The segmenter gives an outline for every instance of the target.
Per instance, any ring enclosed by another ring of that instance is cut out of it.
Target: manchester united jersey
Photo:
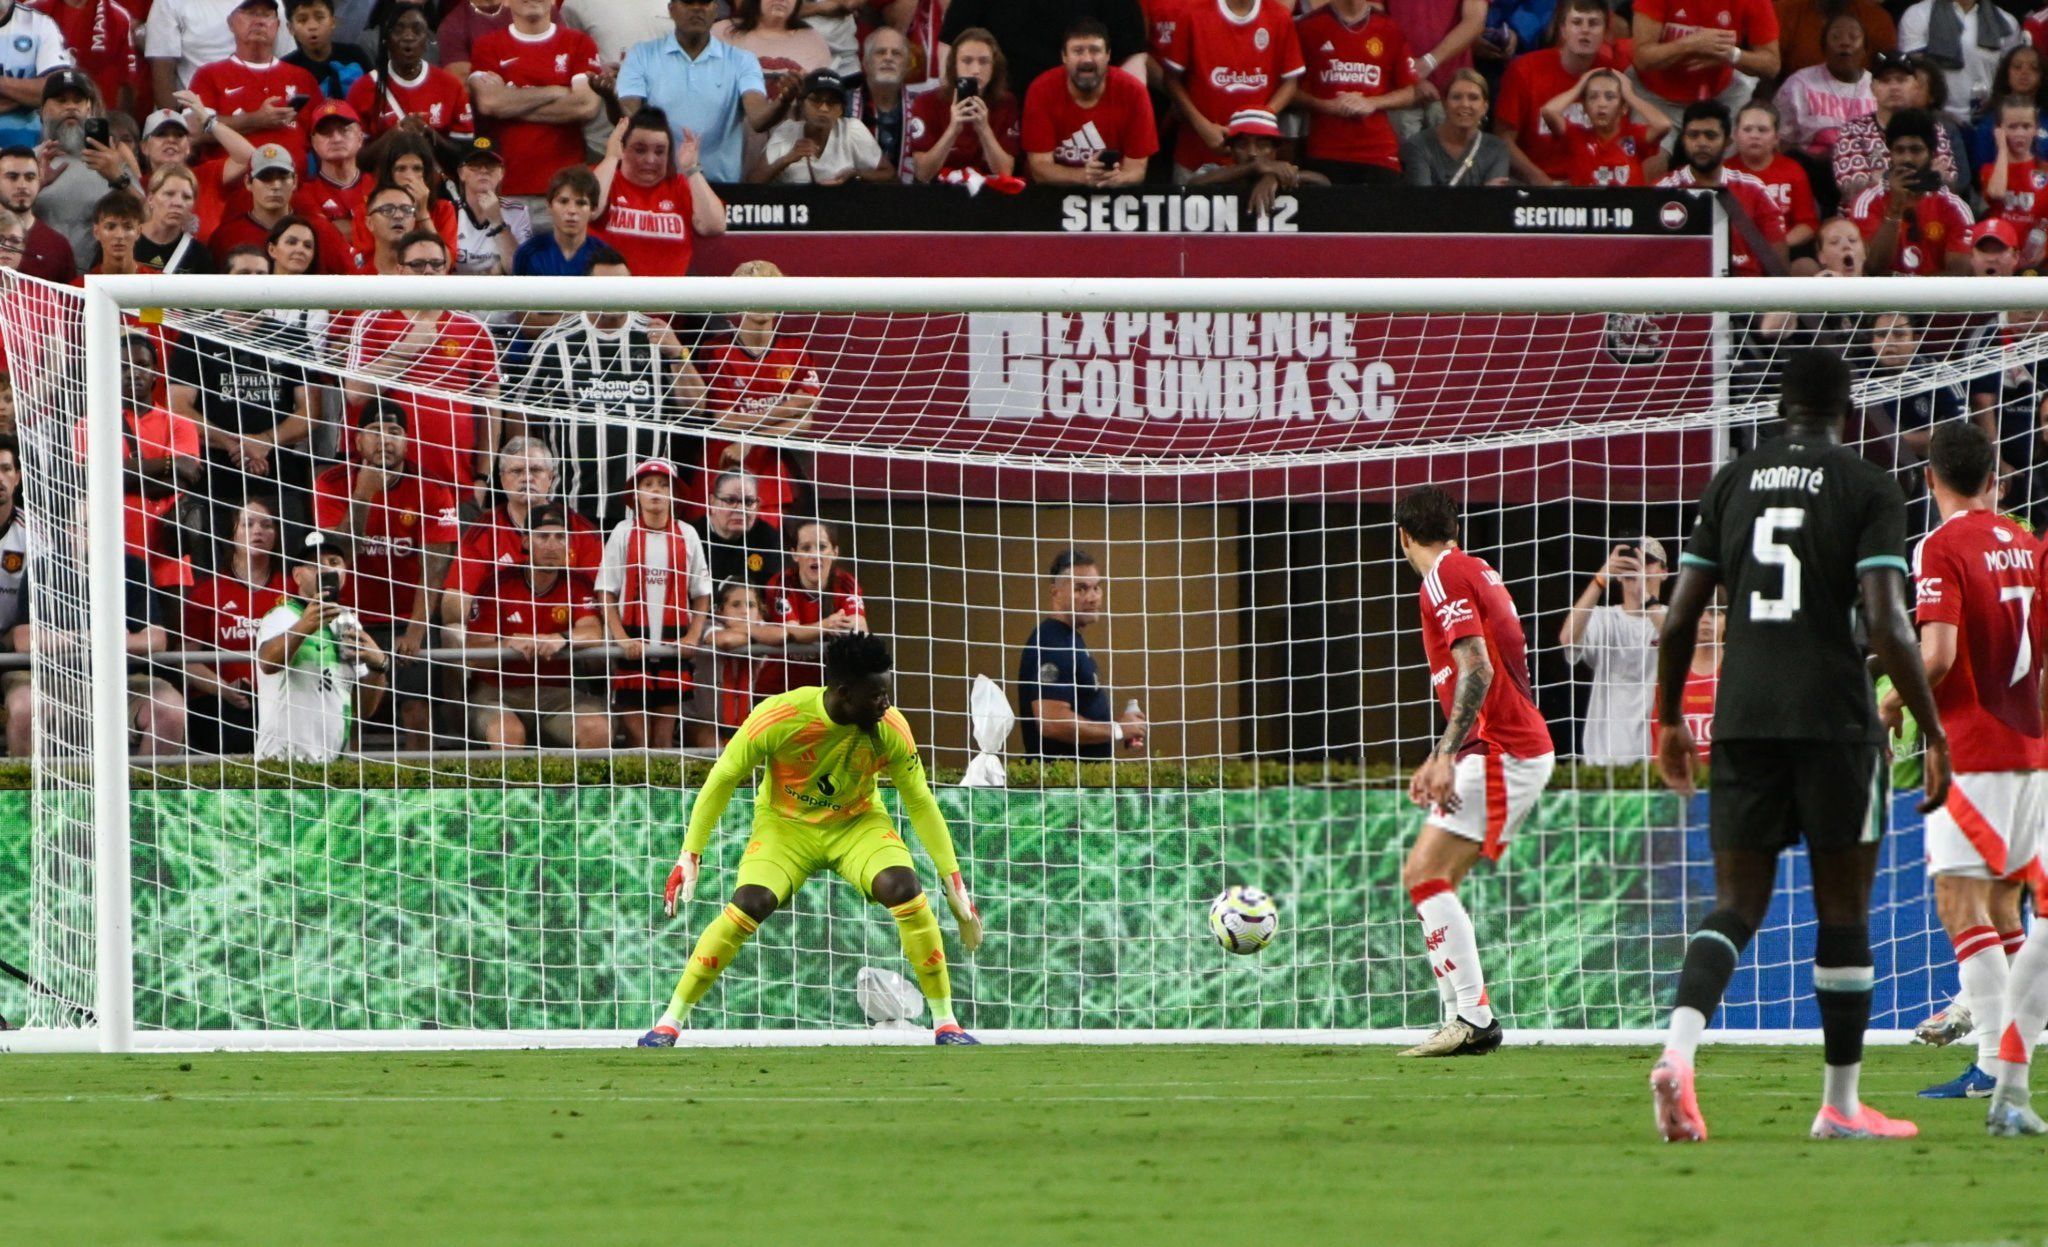
[[[1379,6],[1370,7],[1357,25],[1347,23],[1328,5],[1301,18],[1296,29],[1306,68],[1301,91],[1320,100],[1331,100],[1348,93],[1374,98],[1411,86],[1416,80],[1409,47],[1398,25]],[[1398,141],[1387,115],[1377,111],[1360,118],[1321,113],[1311,114],[1305,152],[1310,158],[1399,168]]]
[[[2048,743],[2043,740],[2041,688],[2045,630],[2038,608],[2041,563],[2037,541],[2013,522],[1990,511],[1964,511],[1953,515],[1923,539],[1915,554],[1916,621],[1954,625],[1958,631],[1954,664],[1934,689],[1937,708],[1951,744],[1953,768],[1958,772],[2012,771],[2048,767]]]
[[[422,579],[421,561],[428,545],[453,545],[459,537],[455,496],[445,485],[420,478],[408,464],[404,475],[369,504],[367,522],[357,534],[356,556],[343,598],[366,624],[411,618]],[[356,469],[339,464],[316,477],[314,512],[317,527],[330,530],[349,529]]]
[[[1499,575],[1486,562],[1454,547],[1443,555],[1425,578],[1420,596],[1422,635],[1434,689],[1446,717],[1452,712],[1457,670],[1452,651],[1455,643],[1470,636],[1483,639],[1494,674],[1474,727],[1459,752],[1499,752],[1515,758],[1534,758],[1554,752],[1548,727],[1535,705],[1527,668],[1525,639],[1514,602]]]
[[[469,630],[477,636],[508,638],[527,638],[548,635],[567,637],[576,623],[597,616],[599,607],[591,578],[583,573],[563,571],[556,574],[547,590],[536,592],[527,568],[501,570],[472,603]],[[567,653],[527,664],[508,659],[502,671],[491,669],[480,676],[480,682],[508,685],[569,685],[573,675]]]

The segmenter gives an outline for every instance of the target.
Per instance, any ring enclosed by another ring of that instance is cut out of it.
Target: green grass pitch
[[[1511,1047],[1483,1060],[1400,1062],[1384,1047],[986,1047],[978,1050],[884,1048],[497,1053],[0,1058],[0,1232],[9,1242],[245,1244],[804,1243],[1405,1243],[1878,1244],[2042,1241],[2042,1144],[1984,1138],[1981,1104],[1916,1102],[1912,1090],[1961,1067],[1961,1051],[1872,1049],[1864,1077],[1869,1100],[1920,1121],[1922,1138],[1905,1144],[1811,1143],[1804,1136],[1819,1094],[1817,1049],[1707,1048],[1700,1094],[1715,1139],[1703,1147],[1666,1146],[1653,1140],[1645,1086],[1647,1050]]]

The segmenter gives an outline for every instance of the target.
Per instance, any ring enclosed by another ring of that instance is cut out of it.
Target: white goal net
[[[707,764],[759,697],[817,680],[819,643],[852,627],[890,639],[897,688],[990,929],[977,956],[954,955],[956,1004],[969,1029],[1064,1036],[1387,1034],[1434,1025],[1440,1005],[1398,867],[1419,823],[1405,780],[1441,726],[1417,635],[1417,579],[1397,552],[1391,502],[1427,482],[1461,499],[1464,546],[1500,570],[1524,617],[1535,689],[1563,762],[1525,832],[1467,884],[1494,1007],[1511,1030],[1622,1037],[1658,1021],[1689,930],[1710,898],[1703,814],[1648,775],[1649,610],[1710,473],[1768,423],[1775,359],[1797,345],[1838,346],[1858,370],[1857,444],[1907,483],[1915,535],[1929,522],[1917,466],[1933,423],[1971,417],[2000,432],[2015,516],[2048,505],[2039,423],[2048,341],[2010,282],[1062,282],[159,278],[103,284],[121,300],[6,275],[0,298],[19,482],[0,532],[0,595],[24,593],[3,662],[10,742],[34,767],[0,802],[33,826],[25,855],[0,867],[0,954],[26,971],[11,1000],[47,1042],[128,1046],[614,1042],[652,1020],[745,851],[753,793],[733,801],[694,906],[664,921],[659,890]],[[711,1038],[861,1034],[891,1014],[883,972],[904,972],[892,923],[839,880],[816,877],[766,926],[690,1020]],[[1878,1027],[1908,1027],[1952,990],[1953,970],[1922,881],[1916,818],[1890,839],[1877,899]],[[1734,1033],[1804,1029],[1813,918],[1799,858],[1716,1023]],[[1280,936],[1257,957],[1230,957],[1205,935],[1207,900],[1237,882],[1280,899]],[[1063,706],[1125,723],[1125,742],[1071,741]],[[1587,589],[1618,546],[1635,566]]]

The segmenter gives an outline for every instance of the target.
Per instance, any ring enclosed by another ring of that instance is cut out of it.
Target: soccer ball
[[[1211,903],[1208,920],[1210,931],[1219,944],[1231,953],[1248,954],[1259,952],[1271,942],[1277,932],[1278,924],[1277,905],[1267,893],[1253,886],[1233,885]]]

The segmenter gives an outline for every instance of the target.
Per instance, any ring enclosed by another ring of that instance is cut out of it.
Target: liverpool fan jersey
[[[1498,752],[1516,758],[1534,758],[1554,752],[1548,728],[1535,705],[1526,662],[1526,641],[1514,602],[1499,575],[1484,561],[1452,546],[1425,577],[1420,597],[1424,648],[1439,703],[1446,716],[1452,714],[1456,675],[1453,646],[1467,637],[1479,637],[1485,645],[1494,674],[1474,727],[1459,752]]]
[[[1904,497],[1890,474],[1839,443],[1784,436],[1769,440],[1717,472],[1701,499],[1697,523],[1680,563],[1711,570],[1728,591],[1726,637],[1714,726],[1714,740],[1779,739],[1880,743],[1884,740],[1858,634],[1861,574],[1876,568],[1906,570]]]
[[[1301,75],[1306,68],[1295,27],[1286,8],[1276,0],[1258,0],[1252,15],[1242,18],[1229,9],[1225,0],[1191,0],[1177,24],[1164,58],[1169,70],[1183,75],[1184,87],[1199,114],[1221,127],[1239,110],[1268,108],[1272,96],[1285,80]],[[1189,170],[1228,160],[1228,156],[1210,149],[1191,127],[1183,127],[1175,152],[1176,163]]]
[[[1953,768],[1959,772],[2012,771],[2048,767],[2048,744],[2042,737],[2041,685],[2045,629],[2039,610],[2040,549],[2034,538],[2012,521],[1989,510],[1957,512],[1924,538],[1915,553],[1916,622],[1951,624],[1959,630],[1954,663],[1933,692],[1951,747]]]
[[[274,59],[260,66],[233,56],[201,67],[193,76],[191,89],[209,109],[226,118],[256,112],[276,101],[299,109],[320,98],[320,90],[313,77],[302,68]],[[288,149],[301,164],[307,151],[305,132],[295,123],[264,130],[246,132],[244,136],[256,148],[273,142]]]
[[[526,36],[513,27],[479,37],[473,48],[472,75],[492,73],[509,86],[524,87],[549,86],[572,87],[575,81],[600,72],[597,47],[588,35],[556,22],[544,35]],[[486,129],[499,148],[509,156],[502,193],[509,195],[541,195],[557,170],[584,162],[583,127],[578,123],[547,123],[513,119],[493,121]]]
[[[407,116],[419,116],[428,129],[451,140],[462,141],[474,136],[475,124],[467,87],[442,68],[424,64],[418,77],[410,82],[392,75],[388,87],[380,88],[380,72],[373,70],[351,86],[347,100],[363,119],[366,130],[373,137],[400,124]]]

